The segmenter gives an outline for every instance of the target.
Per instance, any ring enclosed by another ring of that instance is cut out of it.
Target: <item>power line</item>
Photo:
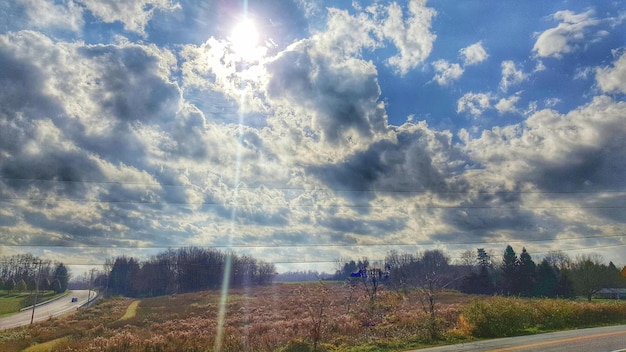
[[[147,250],[154,249],[162,249],[194,247],[201,248],[231,248],[248,249],[271,248],[314,248],[343,247],[347,248],[360,247],[376,247],[380,246],[389,247],[427,246],[438,245],[471,245],[497,243],[499,244],[508,243],[533,242],[554,242],[593,239],[612,239],[626,237],[626,234],[618,234],[616,235],[603,235],[599,236],[595,235],[574,237],[554,238],[543,238],[496,240],[449,242],[444,243],[435,241],[410,243],[401,242],[371,243],[313,243],[291,244],[258,244],[252,245],[246,244],[242,244],[195,246],[167,246],[157,245],[136,247],[138,246],[119,246],[88,244],[75,245],[47,244],[2,244],[7,247],[35,247],[58,248],[97,248],[120,249],[143,249]]]
[[[312,187],[314,188],[298,187],[278,187],[265,185],[255,186],[237,186],[237,187],[229,186],[228,187],[247,190],[273,190],[309,192],[324,191],[347,193],[404,193],[427,194],[431,193],[438,194],[464,194],[468,195],[475,194],[591,194],[614,193],[626,193],[626,189],[622,190],[587,190],[565,191],[506,190],[471,190],[463,191],[422,189],[418,190],[412,189],[403,190],[379,189],[344,189],[328,187],[324,188]],[[113,181],[81,180],[67,180],[36,178],[26,178],[6,177],[0,176],[0,180],[18,181],[62,183],[95,184],[133,185],[146,186],[173,187],[202,189],[204,193],[209,190],[201,186],[193,184],[180,184],[151,182]]]
[[[275,208],[279,207],[286,208],[352,208],[359,209],[366,208],[375,209],[398,208],[407,208],[406,204],[390,205],[379,205],[365,204],[361,205],[335,204],[322,205],[318,204],[288,204],[290,203],[260,204],[258,202],[250,203],[239,203],[235,204],[215,202],[172,202],[168,201],[134,200],[94,200],[71,198],[60,199],[17,197],[0,197],[0,202],[5,202],[25,200],[33,202],[52,202],[63,203],[67,202],[86,203],[121,204],[166,205],[183,205],[206,206],[237,206],[238,208],[247,207],[253,207],[260,208],[264,207]],[[414,206],[410,210],[423,209],[501,209],[513,210],[536,209],[626,209],[626,204],[624,205],[599,205],[541,206],[537,205],[531,206],[524,205],[512,206],[467,205],[436,205]]]
[[[335,264],[339,263],[343,264],[342,258],[332,260],[328,259],[308,260],[278,260],[268,261],[258,260],[257,263],[261,262],[269,264],[290,264],[294,265],[329,264]],[[604,245],[561,250],[561,252],[568,252],[585,250],[598,249],[610,247],[619,247],[626,246],[626,244],[620,244],[618,245]],[[76,263],[68,263],[64,262],[64,266],[104,266],[108,263],[98,262]],[[369,262],[381,262],[385,260],[385,258],[367,258]],[[197,264],[200,265],[220,265],[219,263],[213,264],[210,263],[206,264]],[[462,257],[449,257],[449,259],[462,259]],[[539,254],[546,253],[548,252],[535,252],[534,255]]]

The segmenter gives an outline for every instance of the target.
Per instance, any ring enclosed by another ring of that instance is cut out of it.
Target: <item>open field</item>
[[[6,290],[0,290],[0,317],[12,314],[18,311],[22,308],[32,305],[34,298],[33,294],[29,292],[21,292],[13,291],[9,294]],[[42,291],[38,294],[37,301],[41,302],[55,298],[64,294],[57,294],[52,291]]]
[[[610,323],[626,322],[626,302],[585,302],[494,297],[476,297],[450,291],[437,293],[437,302],[434,316],[422,308],[420,291],[400,293],[381,290],[373,301],[361,286],[353,287],[341,283],[317,284],[279,284],[251,289],[231,290],[225,303],[226,311],[224,324],[220,334],[218,321],[220,302],[220,291],[211,291],[150,298],[138,301],[128,298],[114,298],[101,301],[98,305],[83,310],[72,316],[55,319],[30,327],[15,329],[0,333],[0,351],[20,351],[33,345],[53,341],[37,351],[212,351],[220,349],[227,351],[392,351],[473,340],[492,335],[511,335],[553,330]],[[496,322],[501,328],[489,330],[490,321]],[[510,319],[518,322],[512,328],[508,328]],[[222,335],[221,344],[216,344],[217,335]]]

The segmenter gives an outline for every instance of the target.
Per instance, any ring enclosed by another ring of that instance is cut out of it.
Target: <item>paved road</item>
[[[75,311],[81,306],[87,302],[89,290],[74,290],[68,295],[35,308],[34,322],[41,321],[64,314]],[[11,316],[3,318],[0,318],[0,330],[2,330],[30,324],[32,315],[32,310],[30,309]],[[96,294],[92,291],[91,299],[94,299]],[[73,297],[77,297],[77,302],[72,302]]]
[[[414,350],[416,352],[445,352],[468,351],[482,351],[499,352],[512,351],[519,352],[552,351],[583,352],[593,351],[596,352],[602,352],[617,351],[622,349],[626,349],[626,325],[575,330],[517,337],[496,339],[462,344]]]

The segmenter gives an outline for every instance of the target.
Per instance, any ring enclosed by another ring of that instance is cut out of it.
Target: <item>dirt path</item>
[[[133,301],[128,307],[125,313],[119,320],[122,321],[130,319],[135,317],[136,315],[137,308],[140,302],[139,300],[135,300],[137,301]]]

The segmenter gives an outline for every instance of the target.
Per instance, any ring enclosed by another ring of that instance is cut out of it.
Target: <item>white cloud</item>
[[[528,79],[528,75],[523,72],[523,71],[518,69],[513,61],[507,61],[509,60],[501,62],[502,74],[502,78],[500,84],[500,89],[503,91],[507,91],[510,86],[518,84]]]
[[[560,58],[564,54],[575,51],[586,38],[586,28],[599,24],[599,20],[593,18],[593,12],[591,10],[583,13],[577,14],[570,11],[559,11],[554,14],[552,18],[562,21],[556,27],[548,29],[539,35],[533,49],[538,57],[549,57]]]
[[[438,60],[433,63],[434,69],[436,73],[433,79],[440,85],[444,86],[458,79],[463,75],[464,69],[460,65],[456,63],[452,64],[445,60]]]
[[[596,69],[591,67],[580,67],[582,68],[577,68],[574,77],[574,79],[579,80],[585,80],[592,76],[596,71]]]
[[[559,98],[547,98],[546,100],[545,98],[544,105],[548,108],[552,108],[561,103],[561,99]]]
[[[478,42],[467,47],[460,49],[459,53],[460,53],[463,58],[464,65],[466,66],[475,65],[480,63],[484,61],[488,58],[488,54],[482,45],[482,42]]]
[[[500,113],[515,112],[517,111],[516,104],[519,101],[520,97],[520,92],[518,92],[518,93],[514,95],[507,98],[503,98],[498,101],[495,106],[496,110]]]
[[[620,174],[609,170],[624,170],[626,166],[626,141],[622,137],[626,132],[626,126],[623,122],[623,112],[626,107],[626,103],[614,101],[607,96],[596,97],[591,103],[562,115],[552,110],[537,111],[523,123],[484,131],[481,137],[468,142],[467,147],[473,159],[505,178],[521,184],[529,182],[545,190],[572,189],[580,190],[586,185],[592,184],[596,187],[605,187],[609,189],[622,183]]]
[[[307,17],[312,17],[319,14],[322,10],[323,9],[323,5],[321,0],[296,0],[296,1],[301,8],[303,8],[305,13]]]
[[[161,11],[165,10],[172,11],[180,8],[180,5],[169,0],[131,0],[127,1],[107,0],[77,0],[96,16],[101,18],[104,22],[111,23],[118,21],[121,22],[126,30],[141,34],[145,34],[143,30],[152,17],[155,11],[159,10]]]
[[[390,58],[388,61],[391,66],[397,69],[398,72],[403,75],[413,68],[424,61],[431,53],[436,36],[430,30],[432,20],[436,13],[434,9],[426,7],[426,0],[411,0],[409,7],[410,16],[405,22],[403,18],[402,10],[397,3],[392,3],[387,10],[388,12],[388,17],[384,23],[382,31],[385,37],[390,38],[398,50],[399,54]]]
[[[83,17],[83,8],[71,0],[61,3],[57,3],[47,0],[18,0],[24,6],[31,25],[35,28],[42,28],[40,29],[50,28],[70,30],[74,32],[79,32],[84,24]]]
[[[596,71],[596,78],[598,85],[603,92],[612,93],[617,93],[617,92],[626,94],[626,51],[614,62],[613,67],[608,67],[598,68]]]
[[[426,0],[411,0],[408,5],[408,15],[405,19],[404,10],[398,3],[393,2],[387,6],[382,4],[375,4],[364,8],[357,4],[353,4],[353,8],[358,14],[352,15],[347,11],[334,8],[328,8],[328,17],[324,31],[317,32],[311,39],[315,41],[317,49],[326,53],[328,57],[338,60],[348,56],[360,56],[363,48],[374,49],[382,46],[384,40],[388,40],[397,48],[398,54],[387,58],[387,64],[395,69],[397,73],[403,75],[425,61],[431,53],[436,36],[430,31],[432,20],[436,13],[434,9],[426,7]],[[309,7],[305,5],[305,10],[309,12]]]
[[[332,8],[328,10],[329,14],[327,31],[317,34],[316,40],[319,50],[335,55],[339,58],[349,56],[360,55],[362,48],[374,48],[380,44],[369,34],[376,29],[376,24],[363,13],[356,16],[352,16],[346,11]]]
[[[547,70],[545,65],[541,60],[537,60],[537,62],[534,70],[532,71],[535,73]]]
[[[491,107],[491,101],[494,97],[492,95],[484,93],[471,93],[467,93],[457,101],[457,113],[465,112],[466,111],[475,116],[479,115]]]

